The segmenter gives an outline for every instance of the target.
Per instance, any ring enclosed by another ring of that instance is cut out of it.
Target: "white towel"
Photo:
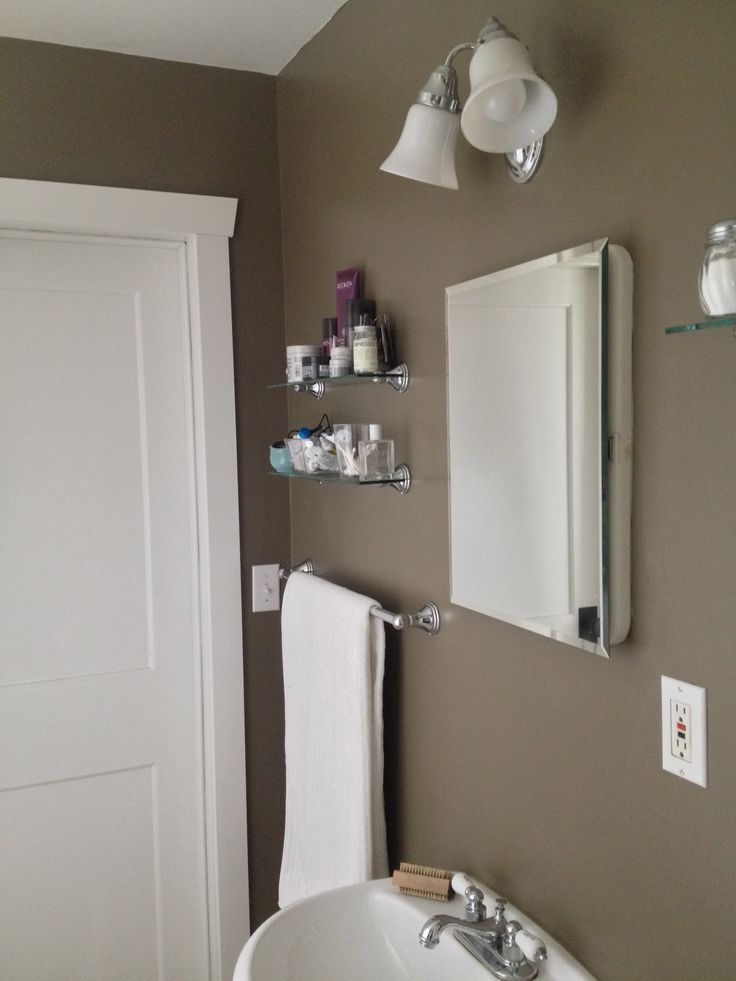
[[[382,693],[384,662],[384,624],[369,614],[376,601],[311,575],[295,572],[287,580],[282,607],[282,644],[285,698],[286,805],[285,837],[279,888],[279,906],[328,889],[381,877],[387,874],[386,837],[383,792],[383,738]]]

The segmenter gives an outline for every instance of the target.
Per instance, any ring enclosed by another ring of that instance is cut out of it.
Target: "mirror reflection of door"
[[[608,302],[604,295],[606,242],[599,242],[451,287],[447,289],[448,393],[452,602],[603,655],[610,647],[610,551],[608,431],[610,425],[606,368],[608,361]],[[623,416],[615,422],[630,444],[630,389]],[[615,318],[630,338],[630,276],[627,302],[618,303],[629,315]],[[618,571],[629,562],[616,561],[616,582],[622,597],[629,592]],[[623,251],[615,247],[617,265],[631,269]],[[626,358],[615,370],[631,379]],[[628,601],[622,605],[628,628]],[[616,490],[620,490],[622,474],[616,474]]]

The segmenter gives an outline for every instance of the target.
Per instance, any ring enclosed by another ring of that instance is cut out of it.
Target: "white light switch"
[[[280,597],[278,573],[279,567],[278,564],[252,566],[252,612],[276,611],[280,610]]]
[[[661,676],[662,760],[663,769],[703,787],[707,787],[707,732],[706,689],[667,677]]]

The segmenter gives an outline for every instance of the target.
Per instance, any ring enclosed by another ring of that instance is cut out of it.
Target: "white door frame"
[[[228,243],[234,228],[237,199],[0,178],[0,228],[90,235],[173,240],[185,243],[191,347],[199,561],[199,621],[202,667],[203,745],[211,981],[230,979],[238,954],[249,932],[249,908],[246,825],[243,664],[233,359]]]

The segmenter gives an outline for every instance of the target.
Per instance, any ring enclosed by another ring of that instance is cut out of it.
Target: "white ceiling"
[[[291,59],[331,18],[346,0],[116,0],[3,0],[0,10],[0,35],[206,65],[277,74]]]

